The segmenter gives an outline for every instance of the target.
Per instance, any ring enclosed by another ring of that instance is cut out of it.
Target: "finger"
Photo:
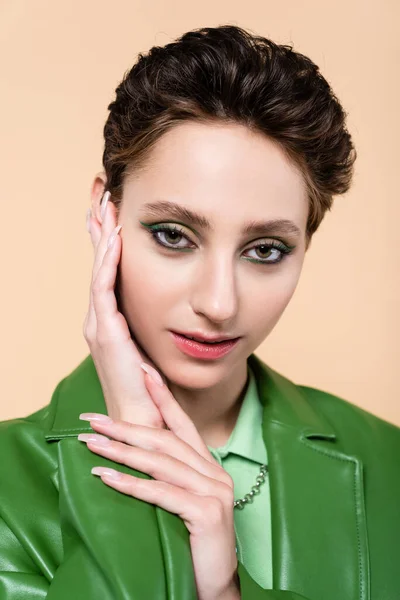
[[[88,314],[85,323],[85,327],[89,337],[93,337],[97,329],[97,318],[94,303],[94,295],[93,288],[100,269],[107,251],[107,244],[109,237],[115,226],[115,213],[113,206],[109,205],[109,192],[106,192],[102,201],[107,203],[102,205],[103,218],[101,226],[96,219],[91,218],[91,236],[92,242],[95,248],[95,254],[89,296],[89,305]],[[119,261],[119,255],[116,255],[115,259]],[[114,283],[115,285],[115,276]]]
[[[96,252],[101,236],[102,230],[102,226],[104,219],[104,209],[108,204],[110,200],[110,192],[106,191],[103,195],[102,199],[100,203],[100,219],[95,216],[89,208],[88,213],[88,229],[94,249]]]
[[[165,454],[149,451],[93,434],[79,434],[78,440],[85,442],[90,450],[108,459],[147,474],[159,481],[163,481],[172,485],[180,487],[202,496],[207,495],[219,497],[228,501],[233,491],[230,486],[219,480],[199,472],[187,463]],[[101,442],[91,441],[101,439]]]
[[[92,271],[91,280],[89,288],[89,295],[88,310],[84,321],[83,328],[83,332],[85,337],[89,338],[94,335],[97,326],[92,297],[93,273],[93,266]],[[90,216],[88,213],[88,229],[93,247],[96,253],[97,245],[101,235],[101,228],[98,223],[97,219],[93,218],[90,210]]]
[[[97,242],[94,261],[92,281],[94,281],[101,266],[105,254],[107,250],[107,244],[109,237],[116,226],[116,212],[114,207],[110,201],[110,192],[108,191],[104,194],[101,206],[101,214],[102,220],[101,224],[95,221],[94,226],[94,243]]]
[[[97,335],[99,339],[102,338],[107,339],[111,336],[121,341],[131,338],[124,318],[119,312],[115,292],[115,284],[117,271],[122,245],[122,241],[119,233],[121,226],[118,226],[115,231],[116,237],[113,245],[106,250],[104,257],[95,281],[92,287],[92,299],[97,325]]]
[[[215,464],[207,460],[197,452],[194,448],[178,437],[171,430],[149,427],[130,423],[125,421],[115,420],[111,423],[103,422],[95,420],[90,420],[91,427],[96,431],[126,445],[152,452],[167,455],[186,464],[200,473],[206,476],[223,482],[230,486],[231,479],[228,473],[216,462]]]
[[[92,210],[90,213],[88,227],[94,251],[94,256],[89,293],[89,305],[88,312],[86,316],[83,328],[84,333],[87,338],[91,338],[94,336],[97,326],[95,313],[93,303],[93,284],[102,258],[99,251],[99,244],[106,225],[103,218],[101,223],[92,214]],[[110,192],[108,191],[104,193],[100,206],[101,215],[104,215],[104,209],[108,203]]]
[[[186,522],[194,526],[197,522],[201,521],[205,514],[210,511],[210,503],[213,499],[210,498],[204,499],[197,495],[162,481],[153,481],[133,476],[119,472],[113,469],[102,467],[93,467],[91,473],[95,475],[100,475],[103,482],[123,493],[134,497],[163,508],[169,512],[177,514]]]
[[[151,397],[163,418],[165,423],[174,434],[191,446],[204,458],[214,463],[218,463],[209,451],[193,422],[181,407],[165,384],[160,385],[146,372],[144,377],[147,389],[149,390]],[[146,370],[148,369],[153,373],[153,369],[150,365],[146,365]]]

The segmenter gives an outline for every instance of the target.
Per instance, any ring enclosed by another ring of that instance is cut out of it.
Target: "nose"
[[[238,298],[236,276],[232,262],[229,257],[219,258],[212,260],[204,261],[201,267],[196,272],[194,276],[192,296],[192,308],[195,313],[205,316],[210,322],[219,323],[224,323],[235,318],[238,310]]]

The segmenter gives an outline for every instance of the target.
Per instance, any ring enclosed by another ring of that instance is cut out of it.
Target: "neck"
[[[235,368],[233,373],[213,387],[199,390],[179,387],[169,382],[169,387],[173,395],[182,408],[193,422],[206,445],[216,448],[225,445],[234,429],[247,388],[248,380],[247,362],[245,361],[240,368]]]

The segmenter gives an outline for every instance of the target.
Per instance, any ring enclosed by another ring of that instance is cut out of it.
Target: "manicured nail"
[[[113,231],[110,236],[107,243],[107,247],[109,248],[113,245],[118,234],[122,227],[122,225],[118,225]]]
[[[90,233],[90,224],[91,214],[91,210],[89,207],[86,214],[86,228],[89,233]]]
[[[91,473],[97,475],[101,476],[102,475],[106,475],[111,477],[114,479],[119,479],[122,477],[122,473],[110,468],[102,467],[94,467],[91,469]]]
[[[106,191],[104,195],[103,196],[101,203],[101,208],[100,213],[102,220],[104,220],[106,209],[109,198],[111,194],[110,191]]]
[[[78,435],[78,440],[86,442],[89,442],[103,446],[106,446],[111,444],[112,440],[111,440],[105,436],[98,434],[86,434],[82,433]]]
[[[106,415],[102,414],[94,413],[82,413],[79,415],[79,419],[89,421],[96,421],[102,423],[112,423],[113,421],[111,418]]]
[[[162,379],[160,375],[154,368],[149,365],[145,363],[141,363],[140,365],[143,370],[149,374],[149,375],[158,385],[163,386],[164,384]]]

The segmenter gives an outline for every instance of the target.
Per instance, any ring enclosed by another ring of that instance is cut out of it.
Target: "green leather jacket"
[[[188,532],[180,517],[156,506],[118,492],[90,473],[93,465],[116,466],[113,462],[91,452],[77,438],[78,433],[92,431],[89,425],[79,420],[80,412],[107,412],[101,386],[90,354],[78,367],[57,385],[49,404],[28,417],[0,422],[0,600],[46,599],[55,600],[193,600],[196,595]],[[400,429],[336,396],[313,388],[295,384],[272,369],[253,354],[247,359],[255,374],[263,409],[263,437],[268,451],[271,498],[274,590],[264,590],[252,579],[242,563],[238,563],[242,600],[400,600]],[[146,478],[150,476],[119,464],[118,470]]]

